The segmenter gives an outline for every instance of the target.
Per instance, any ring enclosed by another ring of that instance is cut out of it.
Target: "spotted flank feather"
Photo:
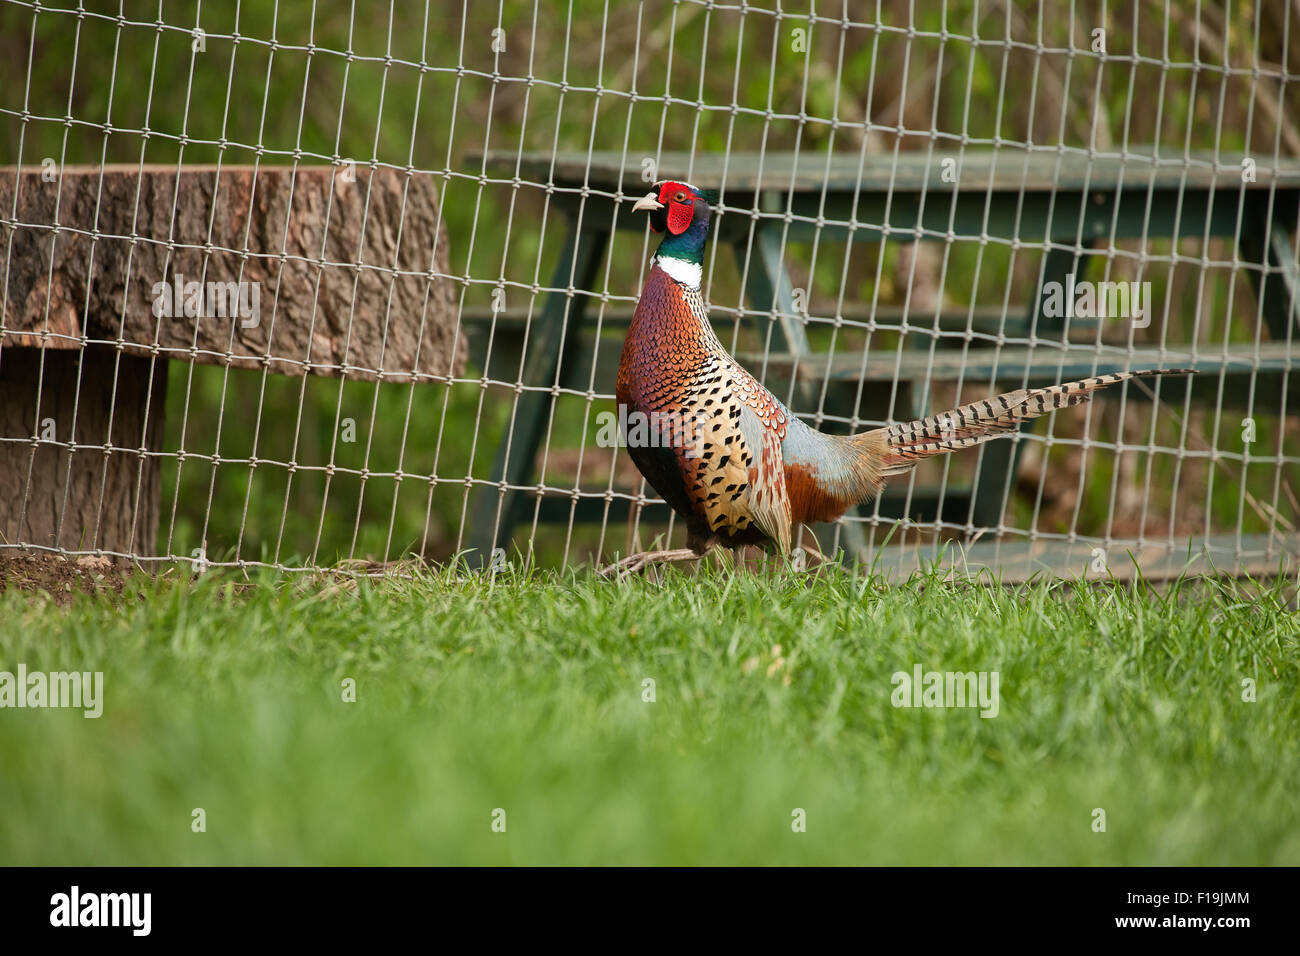
[[[1188,370],[1176,369],[1113,373],[1044,388],[1021,389],[969,404],[935,415],[854,436],[865,445],[883,445],[880,461],[882,478],[905,474],[921,459],[974,446],[1012,432],[1022,423],[1059,409],[1085,403],[1099,390],[1137,377],[1168,374],[1185,374]]]

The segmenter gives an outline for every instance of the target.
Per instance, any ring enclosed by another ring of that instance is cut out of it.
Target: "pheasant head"
[[[676,280],[692,288],[698,288],[701,282],[704,245],[707,239],[711,215],[710,202],[718,200],[716,194],[701,190],[687,183],[675,181],[655,183],[652,191],[634,204],[633,211],[648,211],[651,230],[663,235],[654,260]]]

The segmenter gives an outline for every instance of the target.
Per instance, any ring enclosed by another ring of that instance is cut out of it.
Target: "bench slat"
[[[684,179],[701,188],[716,189],[725,185],[730,194],[766,190],[802,193],[884,192],[953,191],[954,183],[943,181],[944,160],[957,159],[957,188],[964,192],[1053,192],[1072,188],[1112,192],[1121,187],[1131,189],[1243,188],[1241,155],[1206,151],[1175,152],[1153,161],[1154,147],[1135,147],[1128,158],[1042,150],[967,148],[963,152],[955,142],[950,148],[866,157],[865,163],[854,153],[827,154],[814,151],[705,153],[667,152],[659,154],[655,179]],[[610,192],[649,190],[642,177],[644,154],[613,151],[524,154],[503,150],[469,156],[471,166],[483,162],[488,176],[579,186]],[[1289,157],[1256,157],[1256,180],[1244,188],[1300,187],[1300,161]]]

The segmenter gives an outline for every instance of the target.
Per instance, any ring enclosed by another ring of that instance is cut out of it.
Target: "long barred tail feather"
[[[1190,369],[1156,369],[1114,373],[1048,387],[1020,389],[924,418],[862,433],[854,439],[880,456],[880,478],[905,474],[921,459],[974,446],[989,440],[1011,434],[1022,423],[1059,409],[1088,402],[1095,392],[1128,380],[1146,376],[1192,374]]]

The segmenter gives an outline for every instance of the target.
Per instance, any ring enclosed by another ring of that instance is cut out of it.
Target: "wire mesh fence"
[[[1194,378],[1131,385],[1089,406],[1060,412],[1008,440],[928,464],[834,526],[807,529],[817,545],[903,568],[960,541],[967,560],[1014,572],[1122,573],[1130,551],[1148,572],[1181,568],[1191,554],[1225,569],[1270,570],[1297,551],[1297,424],[1290,400],[1300,204],[1294,4],[907,2],[812,4],[800,11],[706,2],[525,4],[59,4],[0,1],[0,277],[0,481],[0,549],[283,569],[525,554],[546,565],[593,562],[684,534],[608,431],[619,350],[654,245],[630,207],[658,179],[679,178],[720,192],[702,286],[721,341],[802,419],[841,434],[919,416],[1018,387],[1148,366],[1196,369]]]

